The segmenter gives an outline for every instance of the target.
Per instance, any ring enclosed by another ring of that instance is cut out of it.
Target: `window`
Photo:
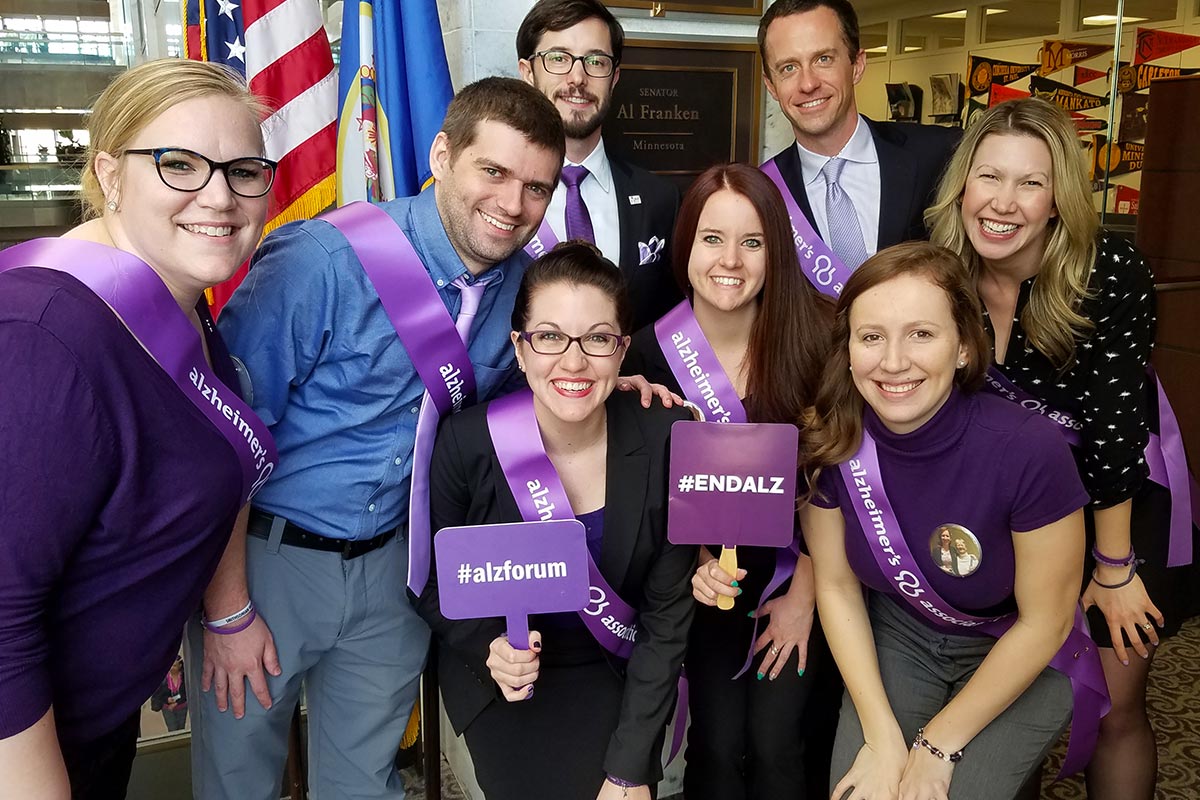
[[[939,50],[963,47],[965,42],[966,9],[901,20],[900,35],[903,53],[931,50]]]
[[[1061,7],[1059,0],[994,0],[981,8],[982,22],[981,42],[988,43],[1031,38],[1057,38],[1060,26],[1059,14]]]
[[[864,49],[868,59],[886,57],[888,50],[888,22],[874,24],[860,27],[860,47]]]
[[[1172,21],[1177,19],[1177,0],[1125,0],[1122,21],[1123,26],[1132,26],[1138,23],[1152,21]],[[1117,21],[1116,10],[1117,4],[1115,0],[1079,0],[1080,15],[1077,28],[1084,31],[1093,31],[1114,27]]]

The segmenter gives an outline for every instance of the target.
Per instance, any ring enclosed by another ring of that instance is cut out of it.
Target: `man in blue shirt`
[[[303,684],[309,714],[309,786],[316,797],[403,798],[403,786],[392,764],[417,694],[430,633],[406,600],[408,500],[417,420],[424,386],[349,241],[327,221],[305,221],[281,228],[262,244],[248,277],[223,312],[219,323],[230,349],[245,364],[247,399],[271,429],[280,454],[278,469],[242,516],[204,602],[209,631],[194,622],[187,633],[203,693],[193,705],[193,767],[195,795],[202,800],[272,800],[279,797],[290,721]],[[381,205],[409,239],[452,318],[462,301],[455,279],[488,280],[467,344],[481,401],[491,396],[514,371],[509,319],[527,259],[521,250],[540,224],[564,159],[564,135],[559,115],[545,97],[520,81],[493,77],[464,88],[455,98],[430,152],[434,189]],[[221,622],[244,611],[252,602],[258,618],[236,633],[224,635]],[[246,681],[260,702],[245,703]]]

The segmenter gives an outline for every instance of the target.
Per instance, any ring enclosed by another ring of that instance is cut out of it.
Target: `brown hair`
[[[95,171],[97,155],[102,152],[119,157],[137,134],[165,111],[185,101],[216,95],[229,98],[244,106],[248,114],[258,123],[266,116],[267,109],[248,89],[244,80],[234,71],[222,65],[176,58],[163,58],[136,66],[118,75],[96,100],[88,121],[89,141],[86,151],[86,163],[81,176],[81,195],[85,220],[103,216],[106,199]]]
[[[623,52],[624,36],[623,28],[611,12],[599,0],[539,0],[526,15],[517,32],[516,47],[518,59],[525,60],[531,58],[544,34],[549,31],[556,32],[565,30],[587,19],[596,18],[605,23],[609,30],[613,58],[619,63]]]
[[[521,133],[529,143],[555,153],[560,164],[565,156],[565,134],[561,117],[549,99],[533,87],[517,79],[501,77],[488,77],[466,86],[457,93],[448,107],[441,130],[445,133],[452,159],[475,142],[480,121],[489,120],[499,122]]]
[[[532,263],[525,272],[515,299],[511,320],[512,330],[520,332],[525,330],[529,320],[529,308],[534,292],[542,286],[557,283],[597,288],[612,300],[615,306],[619,332],[623,335],[629,334],[632,326],[632,310],[625,282],[620,270],[593,245],[581,240],[572,240],[559,244]]]
[[[854,8],[848,0],[778,0],[767,9],[760,21],[757,36],[758,46],[764,71],[769,70],[765,43],[768,29],[772,22],[779,18],[808,12],[822,7],[831,9],[838,17],[842,30],[843,37],[847,45],[851,61],[856,58],[861,48],[858,18]]]
[[[861,443],[863,400],[850,374],[849,345],[849,312],[855,301],[868,290],[901,276],[921,276],[942,289],[946,294],[961,343],[967,351],[967,364],[955,372],[954,383],[968,392],[981,388],[991,357],[990,345],[983,324],[980,304],[963,262],[949,249],[921,241],[913,241],[896,245],[876,253],[851,274],[837,302],[833,328],[832,349],[826,362],[815,404],[802,431],[800,462],[808,478],[810,496],[821,468],[841,463],[852,456]]]
[[[747,355],[747,413],[752,421],[798,423],[806,407],[814,403],[822,364],[828,350],[828,306],[805,279],[798,264],[783,198],[775,184],[759,170],[743,164],[723,164],[710,167],[693,182],[683,199],[675,227],[672,246],[673,272],[679,285],[689,297],[688,267],[701,213],[711,196],[725,188],[749,200],[762,224],[766,254],[765,282],[758,299],[760,309],[752,328]]]

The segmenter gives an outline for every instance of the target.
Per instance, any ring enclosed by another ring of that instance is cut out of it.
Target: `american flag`
[[[324,31],[319,0],[230,0],[186,0],[183,6],[185,30],[185,57],[225,64],[245,76],[252,91],[265,102],[272,113],[264,123],[267,157],[280,162],[264,232],[291,221],[313,217],[335,201],[337,78],[329,43]],[[244,266],[234,278],[214,290],[209,300],[218,310],[244,276]]]

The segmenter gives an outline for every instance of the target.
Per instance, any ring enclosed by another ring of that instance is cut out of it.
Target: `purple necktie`
[[[426,391],[423,397],[417,422],[410,490],[409,519],[410,535],[429,536],[429,467],[439,419],[437,410]],[[468,284],[465,276],[461,276],[451,283],[460,290],[461,303],[455,326],[464,344],[468,344],[469,334],[486,287],[498,274],[489,272],[472,284]],[[414,588],[418,593],[423,586],[423,581],[421,586]]]
[[[582,239],[595,245],[595,237],[589,212],[583,201],[580,190],[580,183],[589,175],[589,171],[584,166],[565,166],[562,171],[561,179],[567,188],[565,220],[567,240]]]
[[[822,167],[822,173],[827,183],[826,196],[827,223],[829,231],[829,247],[837,254],[848,269],[854,271],[867,257],[864,239],[855,208],[851,199],[842,188],[838,182],[846,162],[843,158],[833,157]]]

